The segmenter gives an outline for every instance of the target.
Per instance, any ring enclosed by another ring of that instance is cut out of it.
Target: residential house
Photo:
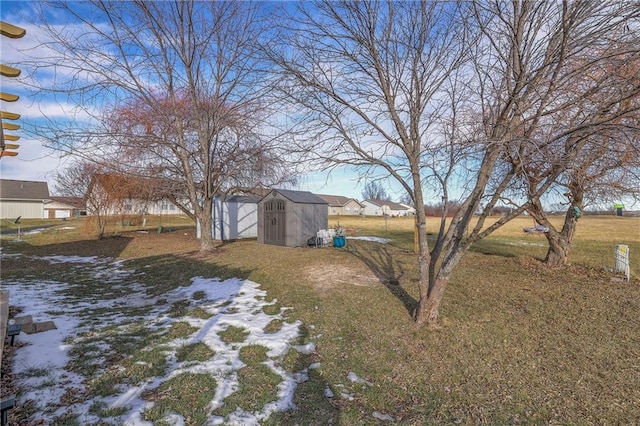
[[[407,216],[415,214],[415,209],[409,206],[391,201],[377,200],[365,200],[361,203],[364,205],[364,215],[371,216],[388,216],[392,217]]]
[[[364,206],[360,202],[355,199],[337,195],[332,195],[318,194],[318,196],[326,201],[328,205],[328,215],[359,215],[362,213]]]
[[[44,204],[45,218],[68,218],[82,216],[86,215],[86,208],[84,205],[84,199],[81,197],[69,197],[51,196],[49,200]]]
[[[85,196],[86,209],[88,215],[145,214],[153,215],[168,214],[181,214],[182,212],[166,195],[162,180],[128,176],[117,174],[96,174],[92,178]]]
[[[20,180],[0,179],[0,218],[7,219],[16,219],[19,217],[33,219],[41,219],[45,217],[44,205],[50,198],[47,182],[37,181],[26,181]]]

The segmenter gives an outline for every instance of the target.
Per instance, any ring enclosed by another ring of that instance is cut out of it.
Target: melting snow
[[[97,400],[112,408],[125,407],[128,411],[120,417],[119,423],[131,426],[152,425],[142,418],[143,411],[153,404],[140,398],[143,392],[155,388],[168,379],[186,372],[211,374],[216,380],[217,386],[211,405],[212,409],[221,406],[226,398],[238,388],[238,380],[235,371],[244,365],[238,356],[241,346],[257,344],[267,347],[269,357],[283,356],[292,347],[305,355],[315,352],[314,343],[292,346],[292,342],[298,337],[300,322],[289,323],[283,322],[280,331],[265,334],[264,329],[274,318],[282,318],[281,314],[267,315],[261,308],[274,302],[266,302],[266,292],[260,289],[260,285],[249,280],[233,279],[222,281],[216,278],[194,277],[188,286],[179,287],[158,297],[167,300],[166,306],[156,308],[157,298],[147,296],[140,285],[130,281],[131,271],[124,270],[121,262],[97,257],[65,256],[49,256],[41,258],[52,263],[65,263],[92,268],[94,277],[108,283],[115,291],[112,299],[79,303],[63,296],[70,284],[58,282],[4,281],[3,288],[10,290],[10,305],[25,308],[20,315],[32,315],[35,322],[54,321],[58,329],[31,335],[21,333],[18,339],[26,345],[16,349],[13,368],[17,378],[23,377],[18,384],[24,392],[17,403],[32,399],[37,405],[38,417],[44,416],[46,421],[70,409],[79,415],[79,421],[87,425],[102,420],[89,412],[90,405]],[[122,307],[153,307],[152,313],[145,317],[133,318],[117,314],[103,320],[102,325],[125,323],[133,320],[166,327],[173,321],[186,321],[199,330],[187,338],[173,340],[169,346],[174,350],[186,344],[203,342],[215,352],[215,357],[205,362],[178,364],[164,377],[157,377],[135,386],[121,387],[121,394],[69,406],[60,401],[65,393],[82,394],[84,377],[65,370],[71,348],[65,341],[91,331],[92,324],[86,324],[86,309]],[[270,360],[264,363],[283,379],[278,388],[277,401],[268,404],[258,413],[249,413],[239,409],[226,418],[211,416],[208,424],[257,424],[271,415],[274,411],[294,408],[293,395],[297,384],[308,379],[308,370],[290,374]],[[207,319],[189,317],[171,318],[162,313],[176,300],[191,300],[197,291],[200,299],[197,305],[213,316]],[[230,326],[242,327],[250,333],[244,342],[227,345],[217,334]],[[183,425],[185,419],[173,413],[164,419],[168,424]],[[126,296],[116,297],[116,290],[125,284],[129,291]],[[23,373],[40,369],[48,374],[41,377]],[[63,406],[50,414],[45,414],[47,408]],[[308,368],[318,368],[318,364]]]

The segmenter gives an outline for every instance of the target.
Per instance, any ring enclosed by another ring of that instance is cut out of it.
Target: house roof
[[[84,209],[85,207],[82,197],[74,197],[54,196],[49,197],[50,201],[56,202],[68,205],[74,208],[79,209]],[[46,204],[44,208],[47,208]]]
[[[307,191],[300,191],[280,189],[273,189],[269,194],[273,193],[274,191],[278,193],[289,200],[295,203],[308,204],[322,204],[326,205],[328,203],[326,201],[317,195]]]
[[[387,206],[392,210],[408,210],[411,208],[409,207],[399,203],[391,202],[393,201],[375,200],[364,200],[364,202],[367,202],[375,205],[381,207],[386,205]]]
[[[321,198],[325,200],[329,206],[344,206],[353,200],[360,205],[362,204],[359,201],[353,198],[349,198],[344,196],[336,195],[316,194]]]
[[[0,179],[0,199],[11,200],[35,200],[42,201],[50,198],[49,195],[48,186],[47,182]]]
[[[94,185],[99,184],[101,188],[115,198],[120,199],[128,199],[160,200],[165,196],[166,192],[165,184],[162,180],[117,174],[113,173],[106,173],[102,174],[93,174],[87,193],[90,193],[93,189]]]

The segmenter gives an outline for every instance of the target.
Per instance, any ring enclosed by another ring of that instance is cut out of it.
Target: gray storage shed
[[[328,205],[326,201],[311,192],[276,189],[272,189],[258,204],[258,243],[280,245],[291,247],[296,247],[306,245],[309,238],[315,237],[318,231],[328,227]]]

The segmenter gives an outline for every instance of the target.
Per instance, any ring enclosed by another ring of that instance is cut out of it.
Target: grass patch
[[[213,315],[204,310],[204,309],[200,307],[196,307],[192,309],[187,313],[188,316],[201,319],[208,319],[212,317]]]
[[[97,401],[92,403],[88,410],[90,414],[93,414],[100,417],[105,418],[112,417],[116,417],[120,416],[124,414],[128,411],[127,407],[122,407],[108,408],[107,404],[101,401]]]
[[[192,300],[196,300],[196,301],[200,300],[204,300],[206,297],[206,292],[202,291],[203,290],[198,290],[192,294]]]
[[[281,367],[285,370],[290,372],[294,372],[299,371],[307,367],[310,363],[310,356],[302,353],[291,347],[280,362]]]
[[[178,349],[176,353],[176,357],[179,362],[200,361],[207,361],[215,356],[215,352],[204,343],[199,342],[197,343],[183,346]]]
[[[266,333],[272,334],[277,332],[281,330],[282,329],[283,321],[279,319],[275,319],[273,320],[272,320],[265,326],[264,331]]]
[[[241,348],[239,352],[239,356],[241,361],[248,365],[255,365],[264,362],[267,358],[267,353],[269,349],[267,347],[260,345],[248,345]]]
[[[123,375],[127,380],[128,383],[136,384],[148,378],[164,375],[167,367],[166,353],[167,349],[163,347],[155,347],[148,350],[144,350],[137,352],[131,357],[126,359],[123,365],[125,369]]]
[[[226,344],[233,343],[241,343],[245,341],[249,334],[247,330],[243,328],[230,325],[224,330],[219,332],[218,334],[223,342],[228,343]]]
[[[31,367],[27,369],[22,373],[25,377],[44,377],[49,375],[51,369],[45,368]]]
[[[226,416],[236,410],[238,407],[250,412],[259,411],[268,403],[277,400],[277,386],[282,381],[281,377],[274,373],[265,364],[258,364],[241,368],[238,372],[238,376],[239,386],[237,391],[229,396],[224,401],[224,405],[214,412],[218,415]]]
[[[198,330],[198,328],[192,326],[186,322],[176,322],[172,323],[167,333],[167,337],[171,339],[182,338],[187,338]]]
[[[280,314],[282,309],[279,303],[274,303],[272,304],[263,306],[262,310],[266,315],[270,315],[271,316]]]
[[[186,315],[187,315],[188,309],[191,303],[187,300],[182,300],[174,302],[168,314],[173,317],[182,317]]]
[[[159,422],[170,413],[177,413],[184,417],[185,425],[202,425],[206,423],[208,411],[208,406],[214,394],[216,384],[215,379],[208,375],[204,374],[185,373],[174,377],[161,384],[155,391],[144,393],[143,398],[156,402],[153,407],[143,412],[143,418],[148,421]]]

